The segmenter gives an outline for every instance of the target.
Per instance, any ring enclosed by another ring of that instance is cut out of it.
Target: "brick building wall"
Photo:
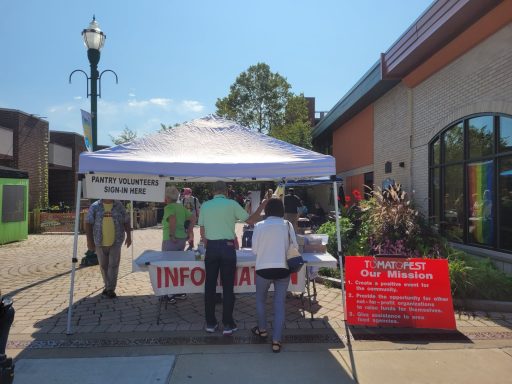
[[[48,145],[49,127],[48,122],[32,115],[27,114],[20,111],[7,109],[0,109],[0,125],[13,130],[13,155],[10,166],[28,172],[29,176],[29,209],[31,210],[36,207],[46,207],[48,204]]]
[[[412,140],[414,166],[412,184],[416,190],[418,203],[422,203],[422,210],[428,211],[428,143],[435,135],[455,121],[469,115],[481,113],[501,113],[512,114],[512,43],[512,24],[510,24],[417,86],[412,90],[413,94],[414,106],[413,121],[414,129]]]
[[[456,120],[473,114],[494,112],[512,114],[512,36],[512,23],[490,37],[413,88],[409,88],[402,82],[374,103],[375,109],[374,172],[375,184],[380,185],[385,178],[390,177],[403,184],[406,190],[410,192],[414,191],[414,201],[424,214],[428,214],[428,144],[433,137]],[[385,175],[384,166],[386,161],[392,162],[392,172]],[[405,164],[404,169],[398,165],[402,160]]]
[[[382,187],[382,181],[388,178],[394,179],[396,183],[400,183],[406,191],[411,192],[410,171],[411,163],[410,161],[411,157],[410,142],[411,128],[410,123],[411,119],[410,90],[402,82],[374,103],[374,182],[376,186]],[[392,170],[389,174],[385,172],[385,163],[390,161]],[[403,162],[404,167],[399,166]]]
[[[50,142],[64,146],[72,149],[72,166],[69,170],[55,167],[51,167],[49,174],[49,200],[52,205],[57,204],[61,201],[72,207],[75,205],[76,193],[78,178],[77,174],[79,163],[79,155],[86,150],[83,136],[72,132],[66,132],[50,131]]]

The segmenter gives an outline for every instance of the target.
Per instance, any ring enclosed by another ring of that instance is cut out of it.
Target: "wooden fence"
[[[75,213],[42,212],[35,210],[29,213],[29,234],[40,233],[46,233],[50,232],[59,233],[67,233],[74,232]],[[134,229],[150,227],[157,225],[157,209],[153,208],[143,208],[141,209],[134,209]],[[85,233],[85,220],[87,213],[86,209],[80,213],[79,226],[79,233]]]

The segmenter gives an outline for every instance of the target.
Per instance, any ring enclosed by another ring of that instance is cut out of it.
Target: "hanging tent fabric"
[[[190,121],[165,131],[137,139],[131,142],[95,152],[85,152],[80,155],[79,166],[79,173],[148,175],[159,176],[174,182],[212,182],[217,180],[234,181],[260,181],[315,178],[335,175],[335,160],[332,156],[320,154],[253,131],[232,121],[212,115],[206,117]],[[74,277],[76,259],[78,227],[76,219],[74,249],[71,278],[70,301],[68,313],[68,333],[71,333],[71,324]],[[337,219],[338,237],[338,251],[341,258],[341,250],[339,234],[339,223]],[[76,214],[78,218],[80,196],[78,191]],[[81,180],[77,190],[81,191]],[[333,193],[337,195],[337,187]]]
[[[327,184],[332,185],[333,181],[331,178],[327,177],[318,177],[320,178],[306,179],[300,179],[286,180],[286,187],[291,187],[312,186],[323,185]],[[337,183],[340,183],[344,180],[340,177],[336,177],[336,179],[335,179]]]

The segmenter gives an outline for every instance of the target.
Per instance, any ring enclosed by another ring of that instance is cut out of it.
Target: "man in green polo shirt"
[[[266,201],[262,202],[256,211],[250,216],[237,202],[226,197],[227,191],[226,184],[222,181],[216,181],[213,186],[214,199],[204,202],[200,211],[199,220],[201,239],[206,246],[205,263],[206,278],[205,283],[205,304],[206,332],[214,333],[218,326],[215,314],[215,297],[217,280],[220,272],[223,290],[223,313],[222,318],[224,335],[230,335],[238,329],[233,317],[233,312],[235,300],[234,289],[234,281],[236,269],[235,226],[236,221],[244,221],[249,224],[253,224],[259,220],[265,205]]]

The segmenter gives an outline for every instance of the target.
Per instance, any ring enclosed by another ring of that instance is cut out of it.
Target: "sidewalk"
[[[348,338],[343,318],[340,290],[317,284],[318,294],[313,309],[315,320],[310,322],[307,304],[305,314],[299,297],[290,297],[287,302],[284,346],[281,354],[272,354],[269,345],[260,345],[248,331],[255,325],[254,297],[249,294],[238,295],[234,315],[240,329],[232,338],[208,334],[204,332],[203,295],[189,295],[188,299],[167,307],[162,313],[160,325],[156,324],[157,299],[153,295],[147,273],[131,273],[131,251],[123,249],[117,293],[120,297],[113,300],[101,299],[102,282],[98,267],[79,268],[76,273],[74,302],[75,308],[72,320],[74,335],[65,335],[68,304],[73,237],[69,235],[32,235],[27,241],[0,246],[0,287],[3,293],[13,295],[17,313],[8,344],[8,353],[18,357],[17,377],[22,380],[21,368],[42,358],[51,358],[56,366],[63,367],[58,358],[113,356],[171,356],[173,363],[168,366],[172,383],[237,382],[252,383],[267,381],[303,383],[316,382],[322,379],[350,382],[355,375],[361,383],[384,382],[447,382],[509,382],[512,371],[512,313],[474,312],[457,314],[458,333],[444,334],[385,329],[376,333],[371,330],[353,329]],[[161,229],[145,229],[134,231],[135,258],[145,249],[160,249]],[[79,258],[85,250],[85,237],[79,236]],[[124,371],[134,365],[127,360]],[[165,358],[150,361],[171,361]],[[51,367],[46,360],[43,366]]]

